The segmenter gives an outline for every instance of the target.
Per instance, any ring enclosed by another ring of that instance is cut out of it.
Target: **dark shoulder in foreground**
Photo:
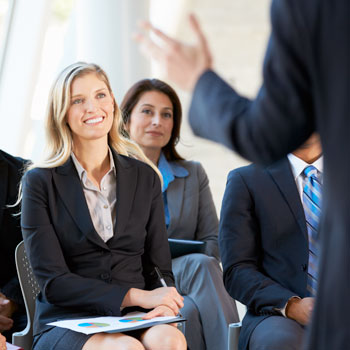
[[[29,163],[29,160],[24,159],[20,157],[16,157],[9,154],[1,150],[0,151],[0,162],[3,161],[7,163],[11,166],[16,168],[19,170],[25,169],[24,168],[24,166]]]
[[[43,168],[38,167],[34,168],[24,172],[22,180],[22,183],[26,183],[34,185],[34,184],[42,186],[44,184],[52,178],[52,173],[56,168]]]

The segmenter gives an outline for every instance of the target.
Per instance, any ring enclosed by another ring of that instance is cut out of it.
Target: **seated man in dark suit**
[[[12,216],[20,211],[19,207],[6,207],[15,203],[18,195],[18,187],[22,173],[22,169],[25,163],[23,159],[12,156],[0,150],[0,331],[7,339],[10,343],[12,333],[16,331],[20,331],[24,329],[26,324],[26,319],[22,296],[16,271],[14,254],[17,244],[22,241],[22,237],[20,225],[20,216]]]
[[[222,205],[219,238],[219,243],[223,266],[225,286],[231,296],[246,305],[248,309],[243,321],[239,342],[239,349],[266,349],[270,350],[301,349],[305,327],[309,323],[313,307],[317,278],[317,268],[318,248],[316,242],[316,236],[321,204],[322,151],[318,135],[314,133],[303,146],[285,158],[264,169],[253,164],[230,172]]]

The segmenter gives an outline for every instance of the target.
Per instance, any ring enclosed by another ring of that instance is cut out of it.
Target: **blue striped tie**
[[[317,237],[321,208],[322,197],[321,192],[321,182],[317,175],[317,169],[313,166],[307,166],[304,170],[305,179],[303,193],[303,202],[306,221],[309,241],[309,255],[308,274],[307,289],[310,296],[315,296],[317,288],[318,246]]]

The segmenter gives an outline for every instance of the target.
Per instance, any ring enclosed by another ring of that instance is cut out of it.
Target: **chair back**
[[[25,305],[27,316],[27,326],[22,332],[18,332],[13,334],[12,339],[13,344],[21,347],[25,350],[31,350],[33,341],[33,321],[35,310],[35,303],[36,297],[40,291],[39,286],[33,273],[32,268],[27,257],[24,246],[23,240],[16,248],[15,255],[15,259],[18,277]]]

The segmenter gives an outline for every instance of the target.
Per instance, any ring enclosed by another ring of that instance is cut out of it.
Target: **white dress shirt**
[[[291,153],[289,154],[288,155],[288,159],[290,163],[294,177],[302,203],[303,203],[303,192],[305,179],[305,175],[303,173],[304,169],[308,166],[312,165],[313,166],[317,169],[318,173],[318,175],[322,176],[323,170],[323,156],[322,156],[316,160],[316,161],[311,164],[307,163],[293,154]]]
[[[94,183],[88,178],[86,171],[79,162],[73,152],[72,152],[71,156],[80,178],[84,194],[88,207],[93,224],[95,229],[104,242],[106,242],[113,237],[114,231],[114,227],[116,220],[116,170],[111,150],[109,148],[110,170],[105,174],[100,183],[100,189],[96,187]]]
[[[322,176],[323,170],[323,155],[314,162],[310,164],[306,162],[291,153],[287,156],[290,163],[292,171],[297,187],[300,197],[302,203],[304,206],[303,199],[303,191],[305,184],[305,176],[303,172],[306,167],[311,165],[315,167],[318,171],[318,175]],[[285,318],[287,313],[285,313],[288,302],[287,302],[283,309],[279,310]],[[289,299],[296,298],[301,298],[297,296],[295,296]]]

